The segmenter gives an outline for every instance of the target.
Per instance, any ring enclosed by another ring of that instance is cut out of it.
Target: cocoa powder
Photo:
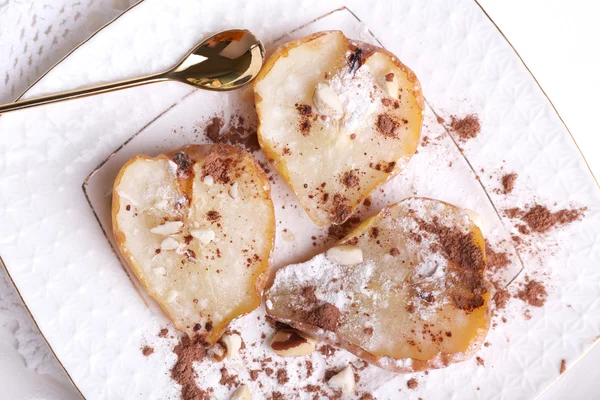
[[[504,195],[505,194],[509,194],[513,191],[518,174],[514,173],[510,173],[502,176],[501,181],[502,186]]]
[[[329,331],[335,332],[339,325],[341,317],[341,311],[334,305],[329,303],[325,303],[317,307],[310,311],[302,311],[302,319],[307,323]]]
[[[144,346],[142,349],[142,354],[147,357],[154,353],[154,348],[153,348],[149,346]]]
[[[545,232],[557,225],[564,225],[575,221],[581,218],[583,214],[583,210],[579,210],[575,209],[571,210],[564,209],[553,213],[549,211],[546,207],[540,205],[536,205],[522,216],[522,220],[528,225],[531,230],[541,233]]]
[[[315,286],[305,286],[307,287],[303,287],[301,291],[301,295],[308,304],[314,304],[318,301],[314,291],[316,290]]]
[[[233,159],[229,157],[223,157],[219,154],[213,152],[206,157],[203,167],[203,179],[207,176],[212,176],[215,182],[223,184],[228,184],[231,180],[231,176],[230,178],[231,171],[235,164]]]
[[[477,137],[480,132],[481,128],[480,122],[478,116],[471,114],[459,119],[455,116],[451,116],[451,122],[450,127],[458,134],[460,141],[466,141],[473,138]]]
[[[348,203],[348,199],[344,196],[337,193],[336,193],[333,198],[332,224],[341,224],[347,220],[351,213],[351,209]]]
[[[503,309],[511,298],[511,296],[507,289],[501,289],[496,292],[494,299],[495,305],[497,310],[499,310]]]
[[[441,248],[433,250],[440,251],[450,262],[450,266],[454,273],[451,278],[454,287],[456,288],[451,295],[452,300],[457,308],[470,312],[484,304],[484,300],[482,294],[487,291],[485,281],[483,277],[483,270],[485,265],[483,251],[475,245],[472,232],[464,233],[455,228],[447,227],[440,223],[436,216],[431,223],[418,219],[417,222],[422,230],[429,233],[437,236],[441,246]]]
[[[237,376],[237,375],[230,374],[227,368],[223,367],[220,371],[221,373],[221,377],[219,383],[221,385],[226,386],[231,389],[231,388],[235,386],[239,386],[239,380]]]
[[[407,381],[407,387],[411,390],[416,390],[418,387],[419,383],[416,378],[412,378]]]
[[[542,307],[545,303],[547,296],[547,292],[544,284],[536,280],[531,280],[527,282],[522,290],[518,292],[517,297],[523,301],[535,307]]]
[[[222,118],[218,116],[214,116],[209,122],[204,131],[205,136],[214,143],[224,143],[240,147],[250,152],[256,151],[260,149],[257,136],[257,131],[256,126],[246,121],[244,117],[237,115],[232,117],[226,130],[222,132],[224,122]]]
[[[501,270],[505,268],[510,264],[510,260],[505,252],[496,252],[487,240],[485,240],[485,251],[487,268],[494,271]]]
[[[279,369],[277,372],[277,380],[278,384],[283,385],[289,382],[289,378],[287,374],[287,370],[285,369]]]
[[[359,186],[360,184],[360,179],[358,175],[356,175],[354,170],[352,170],[344,173],[341,179],[342,184],[348,188],[355,188]]]
[[[209,392],[198,387],[195,381],[195,374],[193,368],[193,363],[202,361],[206,355],[206,344],[200,335],[191,340],[187,335],[180,338],[180,342],[173,348],[173,353],[177,356],[177,360],[171,371],[171,378],[181,386],[181,400],[210,400],[211,396]]]
[[[393,118],[385,114],[379,115],[377,120],[376,125],[378,132],[384,136],[394,138],[397,136],[395,131],[398,124],[396,122]]]
[[[561,225],[566,225],[581,219],[584,215],[587,208],[571,209],[564,209],[554,212],[550,211],[547,207],[539,204],[535,204],[528,210],[522,210],[518,208],[512,208],[504,210],[505,215],[512,219],[520,218],[532,232],[541,233],[545,233],[551,229]],[[523,224],[519,228],[520,233],[525,234],[530,232],[523,228]]]

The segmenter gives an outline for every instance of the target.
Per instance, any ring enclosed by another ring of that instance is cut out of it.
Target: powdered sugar
[[[342,124],[347,134],[353,133],[367,125],[372,123],[372,118],[368,118],[376,113],[378,105],[372,99],[372,95],[374,90],[375,82],[370,69],[368,65],[363,65],[354,73],[350,73],[344,69],[330,79],[328,83],[335,93],[338,95],[343,106],[344,114]],[[350,52],[346,52],[346,57],[350,56]]]

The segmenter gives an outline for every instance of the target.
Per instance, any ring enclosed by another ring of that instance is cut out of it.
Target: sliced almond
[[[170,221],[151,229],[150,232],[154,234],[162,235],[166,236],[171,235],[178,233],[182,226],[183,226],[183,222],[179,221]]]
[[[340,390],[344,396],[348,396],[354,394],[355,388],[355,382],[354,373],[351,366],[347,366],[337,374],[330,378],[328,382],[329,386],[336,390]]]
[[[214,178],[210,175],[204,176],[203,183],[209,186],[212,186],[214,183]]]
[[[252,398],[251,393],[247,385],[243,384],[233,393],[230,399],[231,400],[251,400]]]
[[[196,228],[190,230],[190,234],[199,241],[204,244],[207,244],[214,240],[215,236],[215,234],[213,230],[209,228]]]
[[[343,116],[343,106],[339,97],[329,85],[324,83],[318,83],[315,89],[312,100],[313,100],[313,104],[317,110],[319,114],[340,118]]]
[[[234,182],[232,186],[230,187],[229,191],[229,195],[230,195],[232,199],[238,199],[239,197],[239,190],[238,186],[239,186],[237,182]]]
[[[303,332],[292,329],[282,329],[276,333],[271,342],[270,346],[273,352],[278,355],[284,357],[298,357],[307,355],[311,353],[315,350],[317,344],[317,340],[311,336],[306,334]]]
[[[328,250],[325,255],[327,259],[334,263],[341,265],[355,265],[363,262],[363,254],[361,249],[356,246],[348,245],[339,245]]]
[[[160,248],[165,251],[176,250],[179,246],[179,242],[178,242],[174,239],[170,237],[166,237],[161,243]]]

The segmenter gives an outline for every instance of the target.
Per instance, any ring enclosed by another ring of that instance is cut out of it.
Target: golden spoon
[[[227,91],[237,89],[253,80],[262,67],[264,60],[264,48],[261,42],[250,32],[246,30],[228,30],[214,35],[200,43],[191,51],[174,67],[166,71],[147,76],[86,88],[61,93],[4,105],[0,105],[0,114],[6,112],[98,94],[161,81],[171,80],[186,83],[198,88],[216,91]]]

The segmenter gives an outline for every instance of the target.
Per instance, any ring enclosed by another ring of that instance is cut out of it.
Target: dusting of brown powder
[[[420,228],[426,232],[436,235],[441,245],[441,249],[439,249],[451,264],[451,267],[455,269],[455,284],[463,287],[465,289],[456,291],[451,296],[455,306],[460,309],[470,312],[484,304],[483,295],[487,290],[484,278],[482,273],[485,265],[483,251],[474,244],[472,232],[464,233],[455,228],[447,227],[440,223],[436,216],[431,223],[419,219],[417,222]]]
[[[464,141],[477,137],[480,132],[481,128],[479,117],[474,114],[471,114],[459,119],[455,116],[451,116],[451,121],[450,126],[458,135],[461,140]]]
[[[397,137],[396,129],[398,125],[394,119],[388,115],[382,114],[378,116],[376,124],[377,129],[379,133],[386,137],[395,138]]]
[[[511,296],[507,289],[501,289],[496,292],[494,299],[495,305],[497,310],[503,309],[511,298]]]
[[[165,338],[168,334],[169,332],[168,328],[162,328],[159,332],[158,336],[161,338]]]
[[[301,318],[307,323],[322,328],[322,329],[335,332],[339,325],[341,317],[341,311],[334,305],[329,303],[325,303],[309,311],[302,311],[302,315]]]
[[[419,383],[417,379],[413,378],[412,378],[407,381],[407,387],[411,390],[416,390],[418,387]]]
[[[514,173],[509,173],[504,175],[503,175],[501,179],[501,183],[504,195],[505,194],[509,194],[513,191],[516,181],[518,174]]]
[[[504,210],[505,215],[512,219],[519,218],[526,223],[530,230],[537,233],[544,233],[557,226],[569,224],[582,218],[587,208],[571,209],[564,209],[554,212],[550,211],[547,207],[536,203],[533,207],[526,211],[516,208]],[[521,230],[524,234],[527,231]]]
[[[154,348],[153,348],[149,346],[144,346],[142,349],[142,354],[147,357],[154,353]]]
[[[259,150],[260,147],[258,142],[256,126],[247,121],[243,116],[236,115],[232,117],[226,130],[222,132],[224,122],[222,118],[218,116],[212,117],[204,130],[204,134],[214,143],[223,143],[237,146],[251,152]]]
[[[230,374],[227,368],[223,367],[220,371],[221,373],[221,377],[219,383],[221,385],[226,386],[231,389],[233,387],[237,387],[240,383],[238,378],[237,375]]]
[[[200,336],[190,339],[187,335],[182,337],[173,350],[174,354],[177,356],[177,360],[171,371],[171,378],[176,382],[182,386],[181,397],[182,400],[208,400],[212,397],[209,392],[200,388],[196,384],[192,363],[202,361],[206,355],[206,344]]]
[[[531,280],[525,284],[524,288],[517,293],[517,297],[523,301],[535,307],[542,307],[545,303],[547,296],[547,292],[544,284],[536,280]]]
[[[231,180],[231,171],[235,164],[233,158],[229,157],[224,157],[216,152],[213,152],[206,157],[203,167],[203,179],[207,176],[212,176],[215,182],[223,184],[228,184]]]
[[[495,251],[487,240],[485,240],[485,249],[486,261],[488,269],[495,270],[501,270],[505,268],[510,265],[510,260],[505,252],[499,252]]]

